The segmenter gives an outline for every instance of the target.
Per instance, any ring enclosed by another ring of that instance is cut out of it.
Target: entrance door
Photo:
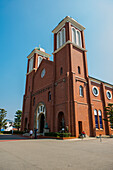
[[[44,125],[44,114],[41,114],[40,117],[40,133],[43,133]]]
[[[78,121],[79,133],[80,135],[82,132],[82,121]]]
[[[58,117],[58,131],[62,131],[62,128],[66,127],[65,126],[64,117],[64,113],[63,112],[59,112]]]

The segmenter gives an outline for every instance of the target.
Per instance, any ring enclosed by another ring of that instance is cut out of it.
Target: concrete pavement
[[[113,139],[110,138],[106,139],[102,139],[101,143],[99,139],[91,140],[70,140],[72,141],[67,140],[67,141],[48,139],[26,140],[11,141],[5,142],[0,142],[0,170],[54,170],[113,170]]]

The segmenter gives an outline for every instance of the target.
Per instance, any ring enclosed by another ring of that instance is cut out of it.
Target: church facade
[[[22,115],[21,130],[30,129],[34,130],[34,128],[38,129],[38,133],[43,133],[46,124],[51,132],[58,132],[62,130],[62,128],[67,129],[74,136],[78,137],[83,130],[89,136],[96,136],[100,134],[104,135],[113,134],[113,129],[111,128],[109,123],[104,121],[103,119],[108,117],[107,116],[104,109],[109,103],[113,103],[113,85],[99,80],[89,76],[88,73],[86,50],[85,45],[84,32],[85,28],[75,20],[67,16],[57,25],[53,31],[54,37],[54,50],[53,54],[54,58],[52,62],[49,59],[50,55],[45,52],[45,50],[39,47],[34,49],[28,56],[28,63],[27,68],[26,81],[25,94],[23,100],[23,110]]]

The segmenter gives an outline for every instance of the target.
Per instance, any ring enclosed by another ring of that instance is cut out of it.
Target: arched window
[[[60,71],[60,75],[64,74],[63,73],[63,68],[61,66]]]
[[[51,92],[49,90],[48,95],[48,101],[51,101]]]
[[[34,57],[32,57],[29,62],[29,72],[33,69],[33,65]]]
[[[72,30],[72,42],[76,44],[76,31],[73,27]]]
[[[80,66],[78,66],[78,74],[82,73],[80,71]]]
[[[60,46],[61,42],[61,36],[60,31],[57,35],[57,50]]]
[[[95,120],[95,126],[98,130],[98,119],[97,110],[95,108],[94,112]]]
[[[81,46],[81,36],[79,31],[77,31],[77,45],[80,46]]]
[[[63,28],[61,32],[62,32],[62,46],[65,42],[65,28]]]
[[[43,59],[43,57],[39,56],[38,57],[38,68],[41,63]]]
[[[83,96],[83,87],[81,86],[79,86],[79,93],[82,98]]]
[[[102,118],[102,114],[100,109],[98,112],[100,124],[100,128],[103,129]]]
[[[62,29],[62,30],[57,33],[57,49],[61,47],[65,42],[65,28]]]
[[[78,46],[82,47],[81,34],[81,32],[73,27],[72,28],[72,41],[73,43],[78,45]]]

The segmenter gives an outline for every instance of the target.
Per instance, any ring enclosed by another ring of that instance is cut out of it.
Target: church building
[[[54,50],[53,54],[54,58],[53,61],[49,61],[50,55],[43,49],[37,46],[28,56],[28,63],[27,68],[26,81],[25,94],[23,98],[23,110],[22,115],[21,130],[30,129],[34,130],[34,128],[38,129],[38,133],[40,134],[44,133],[45,126],[48,126],[50,132],[58,132],[62,130],[62,127],[65,131],[67,129],[72,135],[78,137],[83,130],[89,136],[98,136],[99,134],[106,135],[113,134],[113,130],[110,126],[109,122],[102,120],[107,117],[106,113],[104,109],[109,103],[113,103],[113,85],[99,80],[89,76],[88,71],[87,60],[85,44],[84,33],[85,28],[75,20],[67,15],[53,30],[52,32],[54,35]]]

